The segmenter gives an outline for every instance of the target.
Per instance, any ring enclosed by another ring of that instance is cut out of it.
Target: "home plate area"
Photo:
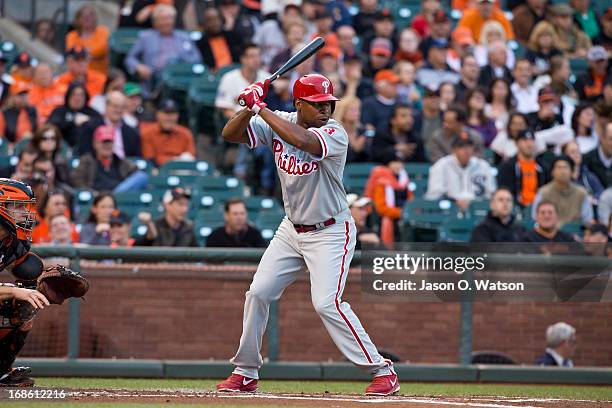
[[[225,393],[207,392],[185,389],[179,390],[140,391],[128,390],[83,390],[69,392],[68,400],[83,403],[100,402],[129,403],[144,403],[157,404],[161,403],[215,405],[277,407],[338,407],[343,408],[372,405],[379,407],[470,407],[493,408],[512,408],[517,407],[532,408],[575,407],[579,408],[612,407],[612,402],[580,400],[492,397],[439,397],[435,396],[427,397],[394,396],[388,397],[371,397],[359,395],[321,394],[279,394],[257,393],[252,394],[240,393]]]

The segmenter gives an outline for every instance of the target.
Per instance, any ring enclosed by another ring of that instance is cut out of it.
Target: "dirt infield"
[[[230,405],[235,406],[322,407],[322,406],[343,408],[362,407],[366,404],[374,404],[378,407],[410,408],[417,407],[451,407],[512,408],[521,407],[528,408],[595,408],[612,407],[612,402],[605,402],[577,400],[493,397],[421,397],[399,396],[381,398],[356,395],[312,394],[269,394],[265,393],[245,394],[225,394],[192,390],[146,391],[122,390],[78,390],[69,392],[67,400],[80,403],[95,403],[100,402],[123,403],[143,403],[150,404],[163,403],[213,405],[218,406]]]

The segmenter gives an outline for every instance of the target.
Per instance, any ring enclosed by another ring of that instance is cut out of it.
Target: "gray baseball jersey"
[[[249,138],[248,146],[252,149],[261,145],[266,145],[272,150],[280,179],[285,211],[289,220],[295,224],[303,224],[312,225],[329,219],[347,210],[346,194],[342,181],[346,159],[348,143],[348,136],[341,124],[331,118],[324,127],[308,129],[318,138],[322,148],[322,157],[316,157],[306,152],[300,150],[282,140],[260,116],[254,116],[250,121],[247,131]],[[291,113],[275,111],[278,116],[295,123],[297,119],[297,113]]]

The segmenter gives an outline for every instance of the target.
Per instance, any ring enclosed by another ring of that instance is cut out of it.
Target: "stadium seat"
[[[118,206],[121,211],[125,212],[128,216],[132,217],[136,215],[141,211],[147,211],[151,212],[153,207],[157,205],[159,201],[159,198],[150,192],[146,191],[144,192],[131,192],[115,193],[114,196]]]
[[[404,205],[403,218],[406,227],[405,232],[405,239],[416,241],[425,242],[435,241],[438,236],[438,227],[449,220],[457,218],[458,212],[458,208],[452,201],[444,199],[437,201],[431,201],[420,198],[416,198]]]
[[[9,143],[6,139],[2,138],[0,138],[0,156],[5,156],[9,155]]]
[[[405,168],[411,181],[423,180],[428,181],[428,175],[431,164],[427,163],[407,163]]]
[[[13,62],[16,58],[20,51],[13,42],[9,41],[0,42],[0,48],[3,54],[7,61],[6,67],[5,68],[5,72],[9,72]]]
[[[199,177],[194,187],[197,192],[202,193],[214,194],[217,197],[224,197],[228,198],[233,197],[242,197],[244,194],[244,187],[242,182],[238,178],[225,176],[207,176],[203,177]]]
[[[439,231],[438,239],[439,241],[456,242],[468,242],[471,236],[471,232],[475,226],[475,221],[472,219],[454,219],[442,224],[439,228],[438,233]]]
[[[224,225],[225,221],[224,220],[222,211],[212,210],[205,210],[198,213],[195,219],[195,234],[198,241],[200,245],[205,245],[206,240],[207,238],[213,230]]]
[[[6,156],[0,156],[0,167],[5,167],[12,166],[16,165],[18,161],[18,157],[16,156],[8,155]]]
[[[343,183],[348,193],[362,194],[372,169],[378,164],[376,163],[348,163],[345,168],[343,178]]]
[[[159,169],[159,175],[172,175],[191,174],[204,176],[212,174],[214,171],[214,167],[206,161],[180,160],[174,160],[166,162]]]
[[[188,125],[189,119],[189,113],[186,102],[187,96],[187,92],[193,82],[200,78],[210,74],[205,65],[201,64],[179,63],[166,65],[162,73],[162,79],[161,96],[165,98],[171,98],[178,103],[180,112],[180,122]]]
[[[142,29],[138,28],[117,28],[112,33],[109,40],[109,46],[111,53],[111,64],[116,67],[122,67],[124,62],[125,57],[138,38],[139,33]]]
[[[484,364],[507,365],[512,365],[516,364],[515,360],[507,354],[495,351],[472,351],[472,357],[471,364]]]
[[[476,201],[472,201],[470,204],[468,213],[469,217],[477,220],[476,222],[486,217],[490,209],[490,204],[489,200],[478,200]]]
[[[125,158],[131,161],[138,166],[139,170],[146,172],[149,175],[151,175],[154,168],[153,164],[151,162],[140,157],[127,157]]]
[[[284,214],[277,213],[269,211],[261,212],[257,218],[256,223],[257,228],[261,231],[263,238],[268,241],[272,239],[273,236],[281,222],[284,217]]]
[[[577,235],[582,238],[583,232],[583,225],[580,223],[565,223],[561,228],[562,231],[572,235]]]
[[[570,59],[570,67],[572,72],[575,76],[577,78],[588,71],[588,63],[587,59],[583,58],[572,58],[574,59]]]
[[[415,197],[421,197],[426,193],[428,184],[426,180],[422,180],[416,179],[418,180],[410,180],[409,187],[410,191],[414,194]]]
[[[215,119],[214,115],[215,109],[215,102],[219,79],[219,75],[208,74],[201,77],[192,82],[187,93],[187,109],[189,117],[188,124],[195,136],[200,133],[211,134],[216,134]]]
[[[177,187],[179,186],[187,188],[192,188],[201,176],[193,175],[174,175],[158,174],[160,175],[153,176],[149,178],[149,185],[155,189],[167,189]]]
[[[282,206],[277,199],[263,196],[253,196],[249,197],[245,197],[244,200],[248,212],[253,213],[253,214],[258,213],[261,211],[271,211],[284,212]]]

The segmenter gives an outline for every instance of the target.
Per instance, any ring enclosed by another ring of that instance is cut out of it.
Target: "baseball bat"
[[[321,48],[325,45],[325,40],[321,37],[315,37],[311,42],[306,45],[301,49],[286,62],[274,73],[268,78],[270,83],[271,83],[309,58],[317,52]],[[245,106],[244,100],[240,99],[239,102],[240,106]]]

